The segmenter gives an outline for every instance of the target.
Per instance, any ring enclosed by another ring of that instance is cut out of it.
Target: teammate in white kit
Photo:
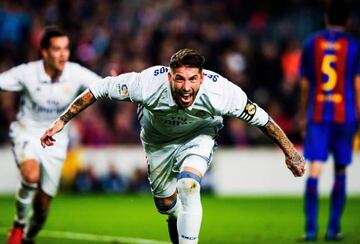
[[[9,234],[8,243],[31,243],[37,233],[42,227],[46,219],[51,199],[55,196],[57,190],[66,153],[68,141],[67,131],[63,131],[57,135],[59,142],[55,147],[45,151],[39,144],[39,138],[50,123],[64,111],[78,94],[87,88],[93,82],[101,79],[97,74],[75,63],[69,62],[69,37],[56,27],[49,27],[45,32],[41,42],[41,51],[43,59],[14,67],[0,75],[0,90],[21,92],[20,108],[17,116],[17,120],[10,125],[10,137],[16,162],[21,174],[22,182],[16,193],[16,213],[14,225]],[[28,224],[26,223],[28,211],[33,201],[33,214]]]
[[[170,59],[170,68],[163,66],[155,66],[138,73],[128,73],[113,77],[109,77],[91,87],[78,97],[41,137],[41,143],[43,147],[54,145],[54,135],[62,130],[67,122],[71,120],[74,116],[98,99],[106,98],[139,103],[138,116],[142,127],[141,138],[147,157],[149,173],[149,179],[156,206],[160,213],[170,215],[168,220],[170,237],[173,243],[197,243],[202,219],[202,208],[200,198],[200,188],[201,180],[210,164],[218,130],[222,128],[222,116],[226,115],[239,118],[252,125],[258,126],[262,131],[279,145],[285,154],[287,166],[295,176],[303,176],[305,163],[303,158],[295,149],[284,133],[268,115],[265,111],[256,104],[247,99],[246,95],[240,88],[218,74],[207,70],[202,70],[205,58],[192,49],[182,49],[175,53]]]

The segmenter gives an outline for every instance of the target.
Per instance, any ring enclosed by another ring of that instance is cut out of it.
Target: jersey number
[[[328,76],[328,80],[323,83],[322,87],[323,91],[330,91],[334,89],[336,85],[337,81],[337,74],[335,68],[330,64],[335,64],[337,60],[337,58],[335,55],[331,54],[326,54],[323,59],[321,69],[323,73],[324,74]]]

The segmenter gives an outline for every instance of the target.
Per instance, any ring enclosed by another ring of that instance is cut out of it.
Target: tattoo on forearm
[[[267,123],[264,127],[260,127],[264,134],[265,134],[279,145],[286,155],[290,156],[294,156],[295,153],[293,144],[291,143],[281,128],[271,119]]]
[[[76,98],[76,99],[69,107],[60,117],[61,121],[62,120],[66,123],[72,119],[72,118],[83,110],[90,105],[96,101],[95,97],[92,94],[89,90],[86,90],[86,91]]]

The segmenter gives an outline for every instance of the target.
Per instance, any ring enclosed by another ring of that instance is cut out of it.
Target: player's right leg
[[[304,200],[305,224],[305,241],[312,241],[317,239],[318,225],[318,220],[317,222],[318,214],[318,208],[319,210],[318,204],[319,200],[318,187],[318,180],[321,174],[323,166],[323,162],[319,161],[313,161],[310,165],[308,178],[307,178],[305,187]]]
[[[312,241],[317,239],[318,229],[318,207],[319,209],[318,201],[319,203],[318,185],[319,177],[320,177],[324,162],[327,160],[329,148],[329,143],[331,131],[331,125],[327,124],[320,124],[308,123],[307,127],[306,136],[304,143],[304,153],[305,157],[310,163],[308,178],[307,178],[305,186],[304,199],[305,227],[305,241]]]
[[[29,159],[19,163],[19,167],[22,179],[22,181],[19,187],[16,192],[16,207],[15,220],[12,228],[9,234],[8,239],[8,244],[14,244],[21,243],[23,236],[25,224],[26,219],[30,209],[33,198],[34,192],[36,191],[38,183],[40,179],[40,168],[38,162],[34,159]]]
[[[155,204],[157,209],[161,214],[165,214],[168,215],[168,228],[170,239],[173,244],[178,244],[178,242],[177,219],[178,215],[181,209],[181,202],[178,198],[177,194],[175,192],[174,194],[167,198],[162,198],[154,197]]]

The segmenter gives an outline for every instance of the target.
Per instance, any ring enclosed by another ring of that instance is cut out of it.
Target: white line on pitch
[[[61,231],[47,230],[42,230],[40,234],[40,236],[44,237],[53,238],[63,239],[78,240],[90,241],[99,242],[119,243],[138,244],[168,244],[169,242],[146,239],[127,237],[116,236],[100,235],[85,233],[81,233]],[[0,232],[5,233],[9,230],[6,228],[0,227]]]

